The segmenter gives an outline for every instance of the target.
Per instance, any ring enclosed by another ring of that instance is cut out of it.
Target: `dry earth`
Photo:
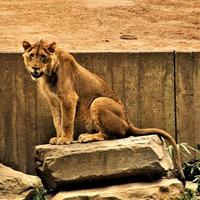
[[[105,0],[14,0],[0,0],[0,51],[22,51],[21,42],[25,39],[33,42],[41,38],[43,38],[49,41],[55,40],[63,47],[70,51],[133,51],[137,50],[142,51],[146,50],[150,51],[173,50],[200,50],[200,0]]]

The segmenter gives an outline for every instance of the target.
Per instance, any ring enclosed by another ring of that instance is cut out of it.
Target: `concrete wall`
[[[200,93],[198,89],[200,85],[200,77],[199,73],[200,63],[200,58],[199,53],[149,52],[144,53],[72,53],[80,63],[91,71],[103,77],[112,87],[121,98],[132,121],[137,127],[156,127],[164,129],[169,132],[176,138],[178,142],[186,142],[195,148],[200,139],[200,118],[199,114],[200,106]],[[36,83],[31,80],[30,75],[26,71],[23,62],[22,57],[20,53],[0,53],[0,75],[1,73],[0,86],[0,162],[4,163],[24,172],[30,173],[34,173],[34,159],[33,154],[35,145],[47,143],[55,133],[50,113],[46,104],[37,88]]]

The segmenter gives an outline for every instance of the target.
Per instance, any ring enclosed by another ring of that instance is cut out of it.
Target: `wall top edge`
[[[95,53],[93,54],[98,53],[103,53],[101,54],[111,53],[111,54],[113,53],[118,54],[125,53],[129,54],[136,53],[200,53],[200,50],[196,51],[188,51],[190,50],[186,51],[147,51],[149,50],[145,51],[146,50],[142,51],[119,51],[115,50],[111,51],[85,51],[82,50],[78,51],[66,51],[73,54],[80,53],[80,54],[85,53],[92,53],[90,54]],[[0,54],[21,54],[24,52],[22,51],[0,51]]]

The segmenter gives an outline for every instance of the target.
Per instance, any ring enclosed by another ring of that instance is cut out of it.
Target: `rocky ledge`
[[[165,144],[155,135],[150,136],[136,137],[124,138],[126,139],[113,140],[83,144],[76,143],[69,145],[62,146],[56,145],[40,145],[35,147],[36,166],[36,170],[38,174],[47,188],[63,188],[67,190],[74,186],[80,188],[91,187],[95,187],[95,184],[100,183],[108,185],[118,182],[120,183],[127,182],[127,178],[132,181],[143,180],[154,180],[162,177],[168,170],[172,169],[173,165],[171,160],[167,152]]]

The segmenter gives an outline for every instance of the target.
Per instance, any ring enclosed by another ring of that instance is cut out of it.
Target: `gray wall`
[[[185,142],[194,147],[200,142],[200,118],[199,114],[200,108],[200,91],[199,93],[200,79],[199,71],[200,67],[200,53],[195,53],[153,52],[145,53],[73,53],[77,60],[88,69],[104,78],[112,87],[121,98],[132,121],[137,127],[156,127],[164,129],[172,134],[175,139],[179,142]],[[36,83],[32,81],[24,66],[21,53],[0,53],[0,73],[1,75],[0,84],[0,161],[16,169],[29,173],[34,173],[34,145],[47,143],[55,133],[50,113],[46,104],[37,88]]]

